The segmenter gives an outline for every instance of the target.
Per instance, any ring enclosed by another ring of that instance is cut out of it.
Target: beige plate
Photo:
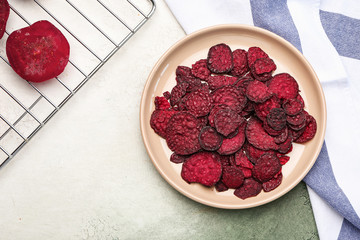
[[[234,24],[235,25],[221,25],[204,29],[189,35],[172,46],[158,61],[151,72],[145,85],[141,101],[140,114],[141,131],[144,143],[150,157],[159,172],[167,182],[180,192],[190,198],[201,203],[211,206],[221,208],[237,209],[255,207],[269,202],[278,198],[288,192],[301,181],[313,165],[320,151],[324,138],[326,122],[326,109],[324,95],[318,79],[312,68],[299,51],[284,39],[266,30],[250,26]],[[283,168],[283,182],[279,187],[268,193],[261,192],[258,196],[243,200],[234,196],[231,190],[220,193],[211,188],[204,187],[199,184],[188,184],[180,177],[181,164],[175,164],[168,161],[171,153],[166,144],[165,140],[160,138],[152,129],[149,124],[151,114],[154,109],[154,96],[161,96],[164,91],[170,91],[175,85],[175,71],[177,66],[181,65],[190,66],[196,61],[207,57],[208,48],[219,43],[226,43],[234,50],[238,48],[247,49],[252,46],[259,46],[274,60],[278,67],[275,73],[286,72],[291,74],[299,83],[301,94],[304,99],[307,111],[315,117],[318,125],[316,136],[306,144],[294,144],[293,151],[289,154],[290,160]]]

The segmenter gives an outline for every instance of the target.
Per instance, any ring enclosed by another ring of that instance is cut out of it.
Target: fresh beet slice
[[[220,147],[217,151],[219,154],[224,155],[229,155],[234,153],[241,149],[245,141],[245,136],[244,129],[246,125],[244,122],[239,128],[238,132],[234,137],[230,138],[224,138],[222,143]]]
[[[240,166],[246,168],[252,169],[253,167],[252,163],[249,160],[244,151],[241,150],[236,152],[234,158],[234,162],[236,166]]]
[[[7,21],[10,13],[10,7],[7,0],[0,0],[0,39],[2,38],[5,32],[6,28]]]
[[[247,140],[251,144],[255,147],[264,150],[268,150],[272,149],[273,150],[277,150],[278,146],[275,142],[273,137],[268,134],[267,134],[262,125],[261,121],[253,117],[247,122],[247,126],[245,131]]]
[[[265,101],[266,102],[256,104],[254,105],[254,109],[257,117],[263,121],[266,121],[266,117],[269,113],[271,109],[281,107],[281,105],[280,100],[276,97],[278,96],[272,96],[272,97]]]
[[[186,99],[185,104],[187,110],[191,113],[197,117],[201,117],[207,115],[210,111],[212,106],[211,102],[211,98],[209,92],[201,88],[191,93],[190,93]]]
[[[299,91],[299,87],[297,82],[290,74],[286,73],[281,73],[276,75],[270,80],[269,85],[269,91],[273,93],[280,99],[291,99],[297,97]]]
[[[306,120],[306,115],[304,111],[302,111],[298,114],[293,116],[287,116],[286,119],[289,124],[292,125],[298,126],[303,124]]]
[[[234,111],[238,113],[242,111],[245,106],[247,102],[247,99],[245,95],[237,88],[233,86],[230,85],[222,87],[211,93],[213,104],[216,105],[224,104],[228,106]]]
[[[244,180],[244,176],[243,172],[239,168],[232,166],[227,166],[223,168],[222,177],[221,179],[224,184],[229,188],[236,188],[240,187],[243,184]]]
[[[226,73],[232,70],[233,68],[233,57],[232,52],[229,46],[223,43],[222,43],[211,47],[209,50],[207,60],[207,65],[211,72],[216,73]]]
[[[275,130],[281,130],[285,127],[287,122],[286,119],[286,115],[285,111],[281,108],[272,108],[267,116],[267,122],[271,128],[272,128]]]
[[[304,143],[310,140],[315,136],[317,129],[317,125],[316,121],[314,117],[310,115],[307,115],[307,121],[306,119],[307,124],[304,131],[295,141],[297,143]]]
[[[266,153],[261,156],[257,161],[252,170],[253,176],[256,179],[263,183],[268,181],[274,177],[281,169],[281,165],[279,160],[277,156],[273,153]]]
[[[242,49],[235,49],[237,50],[233,51],[233,61],[234,65],[232,71],[229,73],[234,76],[239,77],[243,76],[245,73],[249,71],[247,60],[247,51]]]
[[[276,66],[273,60],[269,58],[259,58],[261,59],[257,59],[251,67],[251,72],[252,74],[257,80],[265,82],[265,81],[269,80],[272,76],[273,71],[277,70],[276,69]]]
[[[63,72],[69,60],[70,48],[68,41],[58,28],[46,20],[42,20],[31,25],[13,32],[8,37],[6,45],[6,52],[10,65],[19,76],[26,80],[33,82],[42,82],[58,76]]]
[[[218,157],[215,153],[207,152],[200,152],[192,155],[183,163],[182,167],[181,176],[186,182],[191,183],[196,182],[194,183],[199,183],[205,186],[212,186],[216,184],[220,179],[222,172],[222,167]]]
[[[259,47],[250,47],[248,50],[248,55],[247,53],[248,60],[248,64],[250,67],[254,64],[257,59],[264,58],[268,58],[269,56]]]
[[[182,97],[186,94],[187,90],[187,89],[189,86],[189,84],[185,82],[182,82],[176,85],[176,86],[172,88],[171,93],[170,102],[171,106],[177,105],[180,101]]]
[[[239,126],[244,120],[241,116],[234,111],[230,109],[222,109],[218,111],[217,112],[214,117],[214,122],[216,130],[221,134],[225,136],[227,136],[236,130]]]
[[[265,101],[271,97],[273,95],[268,91],[268,87],[262,82],[255,80],[256,81],[251,81],[248,85],[246,89],[246,96],[252,101],[256,103],[261,103]]]
[[[221,145],[223,140],[223,137],[213,128],[209,126],[204,126],[206,127],[203,127],[199,135],[199,142],[202,149],[209,151],[214,151],[218,149]]]
[[[210,76],[207,81],[209,86],[210,90],[214,90],[222,87],[227,85],[231,85],[235,84],[238,80],[238,78],[236,77],[221,75],[212,75],[214,76]]]
[[[282,173],[281,172],[278,174],[273,178],[266,182],[262,183],[262,187],[264,191],[265,192],[269,192],[275,189],[281,184],[283,177]]]
[[[169,102],[168,101],[165,97],[160,97],[156,96],[154,102],[156,111],[157,110],[165,110],[170,108],[171,107]]]
[[[200,131],[200,126],[199,122],[195,116],[187,112],[177,112],[172,116],[168,122],[166,130],[166,141],[169,148],[174,152],[180,155],[188,155],[196,152],[200,150],[201,148],[198,138]]]
[[[298,114],[303,111],[304,107],[303,102],[296,98],[292,98],[294,99],[287,99],[282,105],[282,106],[285,111],[287,115],[293,116]]]
[[[202,59],[196,62],[196,63],[192,65],[192,67],[191,71],[194,76],[201,79],[206,81],[210,75],[211,73],[209,69],[207,67],[207,61],[206,59]]]
[[[221,192],[227,191],[229,189],[221,180],[215,184],[215,187],[216,191]]]
[[[186,161],[188,157],[186,156],[181,155],[174,153],[170,156],[170,161],[174,163],[178,164],[182,163]]]
[[[176,112],[177,111],[167,110],[155,110],[154,112],[153,110],[150,120],[150,125],[155,132],[160,136],[163,138],[166,138],[166,130],[169,120]]]
[[[238,188],[234,191],[234,195],[244,200],[245,199],[256,196],[261,192],[262,188],[262,184],[258,182],[252,178],[246,178],[242,186]]]

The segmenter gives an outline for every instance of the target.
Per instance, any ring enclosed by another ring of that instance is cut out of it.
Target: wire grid
[[[22,148],[97,71],[146,23],[155,11],[155,4],[153,0],[62,0],[55,1],[39,0],[30,1],[15,0],[9,0],[11,10],[4,37],[0,41],[0,56],[3,61],[0,64],[0,170]],[[61,75],[43,83],[33,83],[25,81],[15,74],[8,62],[5,51],[6,39],[12,31],[28,26],[39,20],[48,20],[58,27],[69,41],[71,50],[69,63]]]

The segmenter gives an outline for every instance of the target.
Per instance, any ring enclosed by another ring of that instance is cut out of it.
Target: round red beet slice
[[[306,120],[306,115],[304,111],[302,111],[298,114],[293,116],[288,116],[286,117],[287,121],[290,125],[293,125],[298,126],[303,124]]]
[[[252,169],[253,167],[253,165],[249,160],[244,151],[241,150],[236,152],[234,158],[234,162],[236,166],[240,166],[246,168]]]
[[[210,112],[208,116],[209,125],[213,127],[215,127],[214,118],[217,112],[222,109],[230,109],[227,105],[223,104],[221,104],[217,105],[213,106],[213,107]]]
[[[183,163],[182,167],[181,176],[186,182],[191,183],[199,183],[205,186],[212,186],[216,184],[220,179],[222,172],[222,167],[217,154],[210,152],[200,152],[192,155]]]
[[[222,43],[211,47],[209,50],[207,60],[207,65],[211,72],[216,73],[226,73],[232,70],[233,68],[233,57],[232,52],[229,46],[223,43]]]
[[[169,102],[168,101],[165,97],[162,97],[156,96],[154,102],[156,111],[157,110],[165,110],[170,108],[171,107]]]
[[[291,99],[297,97],[299,91],[299,87],[297,82],[290,74],[286,73],[281,73],[276,75],[270,80],[269,85],[269,91],[273,93],[280,99]]]
[[[221,134],[225,136],[227,136],[236,130],[239,126],[244,120],[239,114],[234,111],[230,109],[222,109],[218,111],[217,112],[214,117],[214,122],[216,130]]]
[[[274,140],[276,144],[280,144],[286,141],[288,137],[289,133],[288,127],[286,126],[282,131],[281,129],[281,133],[278,135],[274,137]]]
[[[248,55],[247,53],[248,60],[248,64],[250,67],[254,64],[257,59],[264,58],[268,58],[268,56],[261,48],[257,47],[250,47],[248,50]]]
[[[219,154],[224,155],[229,155],[234,153],[241,149],[245,141],[245,136],[244,129],[246,125],[244,122],[239,128],[238,132],[234,137],[230,138],[224,138],[222,143],[220,147],[217,151]]]
[[[307,124],[304,131],[295,141],[297,143],[304,143],[310,140],[315,136],[317,129],[317,125],[316,121],[314,117],[310,115],[307,115],[307,121],[306,119]]]
[[[201,88],[191,93],[187,96],[185,103],[186,109],[196,116],[197,117],[201,117],[207,115],[210,111],[212,106],[211,99],[209,92]]]
[[[254,107],[255,112],[257,117],[261,119],[262,121],[266,121],[266,117],[270,111],[272,109],[281,107],[281,105],[280,100],[276,97],[278,96],[272,96],[271,98],[262,103],[255,104]]]
[[[214,106],[215,105],[217,105],[224,104],[228,106],[234,111],[238,113],[242,111],[245,106],[247,102],[247,99],[244,93],[241,92],[238,88],[231,85],[229,85],[218,89],[217,90],[212,92],[211,94]]]
[[[209,151],[214,151],[218,149],[221,145],[223,140],[223,137],[213,128],[209,126],[206,126],[202,128],[202,129],[199,136],[199,142],[202,149]]]
[[[201,148],[198,138],[200,131],[200,124],[197,118],[191,114],[187,112],[178,112],[173,115],[170,119],[167,125],[166,132],[166,141],[168,146],[171,150],[177,154],[184,155],[188,155],[196,152],[200,150]]]
[[[300,99],[294,98],[292,99],[287,99],[282,105],[282,106],[285,111],[287,115],[293,116],[298,114],[303,111],[304,106],[302,101],[298,100]]]
[[[223,75],[213,75],[208,78],[207,82],[209,86],[210,90],[214,90],[222,87],[227,85],[231,85],[235,84],[238,80],[238,78],[236,77],[227,76]]]
[[[267,122],[272,129],[279,131],[277,130],[282,130],[286,125],[287,121],[286,120],[286,115],[285,111],[281,108],[272,108],[267,116]]]
[[[273,153],[267,153],[263,155],[257,160],[257,161],[252,170],[253,176],[253,177],[261,182],[265,182],[268,181],[274,177],[281,169],[281,165],[279,160],[277,156]]]
[[[185,162],[188,157],[187,156],[179,155],[175,153],[173,153],[170,157],[170,161],[177,164]]]
[[[241,186],[243,184],[244,180],[244,175],[241,169],[238,168],[234,166],[226,166],[225,168],[224,166],[222,173],[222,177],[221,179],[224,184],[229,188],[237,188]]]
[[[247,122],[247,126],[245,131],[247,140],[251,144],[255,147],[264,150],[268,150],[272,149],[273,150],[277,150],[278,146],[275,142],[273,137],[268,134],[267,134],[262,125],[261,121],[253,117]]]
[[[170,98],[170,102],[171,106],[177,105],[180,101],[182,97],[186,94],[189,84],[185,82],[183,82],[176,85],[172,88]]]
[[[252,101],[256,103],[261,103],[265,101],[271,97],[273,95],[268,91],[268,87],[262,82],[255,80],[256,81],[251,81],[248,85],[246,89],[246,96]]]
[[[235,49],[237,50],[233,51],[233,61],[234,65],[232,70],[230,73],[231,75],[239,77],[243,76],[245,73],[249,71],[247,60],[247,51],[242,49]]]
[[[7,21],[10,13],[10,7],[7,0],[0,0],[0,39],[2,38],[5,32],[6,28]]]
[[[169,120],[176,112],[177,111],[167,110],[155,110],[154,112],[153,110],[150,120],[150,125],[155,132],[160,136],[164,138],[166,138],[166,130]]]
[[[265,81],[269,80],[272,76],[272,72],[276,70],[276,66],[273,60],[269,58],[259,58],[261,59],[257,59],[251,67],[251,72],[252,74],[257,80],[265,82]]]
[[[258,182],[252,178],[246,178],[242,186],[238,188],[234,191],[234,195],[244,200],[245,199],[256,196],[261,192],[262,188],[262,184]]]
[[[266,182],[262,183],[262,187],[264,191],[265,192],[269,192],[275,189],[281,184],[283,176],[281,172],[278,174],[273,178]]]
[[[64,35],[52,24],[46,20],[42,20],[31,25],[13,32],[8,37],[6,45],[6,52],[10,65],[19,76],[26,80],[33,82],[42,82],[56,77],[62,73],[66,66],[69,60],[70,48],[69,44]]]
[[[211,73],[209,69],[207,67],[207,61],[206,59],[202,59],[196,62],[196,63],[192,65],[192,67],[191,71],[194,76],[201,79],[206,81],[210,75]]]

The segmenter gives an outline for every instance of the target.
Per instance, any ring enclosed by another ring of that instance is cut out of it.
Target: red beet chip
[[[240,168],[242,171],[244,175],[244,178],[248,178],[252,177],[252,169],[243,167],[240,167]]]
[[[233,51],[233,63],[234,65],[232,70],[230,73],[231,75],[239,77],[243,76],[245,73],[249,71],[247,60],[247,51],[246,51],[242,49],[235,49],[237,50]]]
[[[223,75],[212,75],[214,76],[210,76],[207,81],[209,86],[210,90],[214,90],[222,87],[227,85],[231,85],[235,84],[238,80],[238,78],[236,77],[227,76]]]
[[[155,110],[154,112],[153,110],[150,120],[150,125],[155,132],[160,136],[164,138],[166,138],[166,130],[169,120],[176,112],[177,111],[167,110]]]
[[[306,120],[306,115],[304,111],[302,111],[296,115],[292,116],[287,116],[286,119],[289,124],[292,125],[298,126],[303,124]]]
[[[282,156],[278,158],[280,159],[279,160],[281,165],[285,165],[290,159],[290,157],[288,156]]]
[[[222,155],[218,154],[221,164],[224,168],[224,166],[229,166],[231,165],[230,161],[231,155]]]
[[[224,155],[229,155],[234,153],[241,149],[245,141],[245,136],[244,129],[246,125],[244,122],[239,128],[238,132],[234,137],[230,138],[224,138],[222,143],[220,147],[217,151],[219,154]]]
[[[217,112],[222,109],[228,109],[230,108],[226,105],[224,104],[221,104],[217,105],[213,106],[213,107],[210,111],[209,115],[208,116],[209,125],[213,127],[215,127],[214,118]]]
[[[296,141],[302,134],[305,130],[305,127],[303,127],[303,128],[299,130],[295,130],[290,127],[290,124],[289,126],[289,134],[291,134],[293,139],[293,142],[297,142]]]
[[[282,131],[281,129],[281,133],[278,135],[274,137],[274,140],[276,144],[280,144],[286,141],[288,137],[289,133],[288,127],[285,127]]]
[[[253,76],[252,78],[251,74],[248,74],[238,80],[234,85],[236,87],[244,94],[246,93],[246,89],[247,87],[250,83],[250,82],[254,81]]]
[[[299,87],[297,82],[296,81],[290,74],[286,73],[281,73],[276,75],[270,80],[269,85],[269,91],[273,93],[280,99],[291,99],[297,97],[299,91]]]
[[[216,90],[211,93],[213,104],[216,105],[224,104],[228,106],[234,111],[238,113],[240,113],[243,109],[247,103],[247,99],[245,95],[237,88],[233,86],[229,85],[223,87]]]
[[[223,192],[228,190],[229,189],[221,180],[215,184],[215,189],[219,192]]]
[[[272,108],[267,116],[267,122],[271,128],[272,128],[275,130],[281,130],[285,127],[287,122],[286,119],[286,115],[285,111],[281,108]]]
[[[187,110],[197,117],[201,117],[207,115],[210,111],[212,106],[209,92],[201,88],[191,93],[190,93],[186,99],[185,104]]]
[[[166,141],[169,148],[174,152],[181,155],[188,155],[196,152],[201,149],[199,142],[198,137],[200,133],[200,126],[199,122],[196,117],[191,114],[187,112],[177,112],[172,116],[168,122],[166,130]]]
[[[10,7],[7,0],[0,0],[0,39],[2,38],[5,32],[7,22],[10,12]]]
[[[271,109],[276,108],[280,108],[281,106],[280,100],[275,96],[272,96],[272,97],[265,101],[266,102],[256,104],[254,105],[254,109],[257,117],[261,119],[262,121],[266,121],[266,117],[269,113]]]
[[[155,102],[155,109],[158,110],[158,109],[161,110],[169,109],[170,108],[170,104],[166,98],[164,97],[160,97],[156,96],[155,99],[154,104]]]
[[[288,137],[283,143],[279,144],[279,147],[277,151],[280,153],[285,154],[289,151],[292,146],[293,139],[291,134],[289,134]]]
[[[233,57],[232,52],[229,46],[223,43],[222,43],[211,47],[209,50],[207,60],[207,65],[211,72],[216,73],[226,73],[232,70],[233,66]]]
[[[271,97],[273,95],[268,91],[268,87],[262,82],[255,80],[256,81],[251,81],[248,85],[246,89],[246,96],[252,101],[257,103],[261,103],[265,101]]]
[[[276,71],[276,66],[273,60],[269,58],[259,58],[261,59],[257,59],[251,67],[251,69],[250,67],[252,75],[258,80],[264,82],[268,80],[272,77],[272,73],[275,69]]]
[[[218,157],[215,153],[207,152],[200,152],[192,155],[183,163],[182,167],[181,176],[186,182],[191,183],[199,183],[206,186],[212,186],[216,184],[220,179],[222,172],[222,167]]]
[[[194,76],[201,79],[206,81],[210,75],[211,73],[209,69],[207,67],[207,61],[206,59],[202,59],[196,62],[196,63],[192,65],[192,67],[191,71]]]
[[[248,60],[248,64],[250,67],[254,64],[257,59],[264,58],[268,58],[268,56],[261,48],[257,47],[250,47],[248,50],[248,55],[247,53]]]
[[[310,115],[307,115],[307,121],[306,119],[307,124],[304,131],[295,141],[297,143],[304,143],[310,140],[315,136],[317,129],[317,125],[316,121],[314,117]]]
[[[187,89],[189,85],[188,83],[184,82],[182,82],[173,87],[172,91],[171,89],[171,93],[170,102],[171,106],[177,105],[180,101],[182,97],[186,94]]]
[[[187,156],[179,155],[175,153],[173,153],[170,157],[170,161],[174,163],[179,164],[185,162],[188,157]]]
[[[58,76],[63,72],[69,60],[70,48],[69,44],[64,35],[52,24],[46,20],[42,20],[31,25],[13,32],[8,37],[6,45],[6,52],[10,65],[19,76],[26,80],[33,82],[42,82]]]
[[[287,115],[293,116],[298,114],[303,111],[304,106],[302,102],[298,99],[296,98],[292,98],[294,99],[289,99],[285,100],[282,106],[285,111]]]
[[[229,188],[237,188],[241,186],[243,184],[244,180],[244,176],[243,172],[239,168],[232,166],[226,166],[225,168],[224,166],[222,173],[222,177],[221,179],[224,184]]]
[[[278,130],[273,129],[267,122],[266,119],[263,123],[263,127],[266,132],[270,135],[274,137],[278,136],[279,135],[283,132],[284,129]]]
[[[262,187],[264,191],[265,192],[269,192],[275,189],[281,184],[283,177],[282,173],[278,174],[273,178],[266,182],[262,183]]]
[[[278,146],[275,142],[273,137],[268,134],[267,134],[262,125],[261,121],[253,117],[247,122],[247,126],[245,131],[247,140],[251,144],[255,147],[264,150],[268,150],[272,149],[273,150],[277,150]]]
[[[301,102],[304,107],[305,107],[305,103],[301,95],[299,93],[296,98]]]
[[[268,181],[274,177],[281,169],[281,165],[279,160],[277,156],[273,153],[267,153],[263,155],[257,160],[257,162],[252,169],[253,177],[263,183]]]
[[[246,178],[242,186],[238,188],[234,191],[234,195],[244,200],[245,199],[256,196],[261,192],[262,188],[262,184],[258,182],[252,178]]]
[[[263,150],[256,148],[250,144],[249,143],[245,143],[243,147],[244,150],[246,155],[250,161],[254,164],[256,164],[257,161],[260,157],[261,156],[266,153],[273,153],[273,150]]]
[[[168,101],[171,97],[171,93],[169,91],[165,91],[164,93],[163,91],[163,95]]]
[[[240,166],[246,168],[252,169],[253,167],[252,163],[249,160],[244,151],[240,150],[241,151],[236,152],[234,157],[234,161],[236,166]]]
[[[214,117],[214,122],[216,130],[221,134],[225,136],[227,136],[236,130],[239,126],[244,120],[239,114],[232,110],[228,108],[229,109],[222,109],[218,111],[217,112]]]
[[[183,83],[185,81],[190,78],[194,78],[194,76],[192,74],[191,68],[190,68],[186,66],[178,66],[176,70],[176,78],[177,84]]]
[[[218,149],[221,145],[223,140],[223,137],[213,128],[209,126],[204,126],[206,127],[203,127],[199,135],[199,142],[202,149],[209,151],[214,151]]]

